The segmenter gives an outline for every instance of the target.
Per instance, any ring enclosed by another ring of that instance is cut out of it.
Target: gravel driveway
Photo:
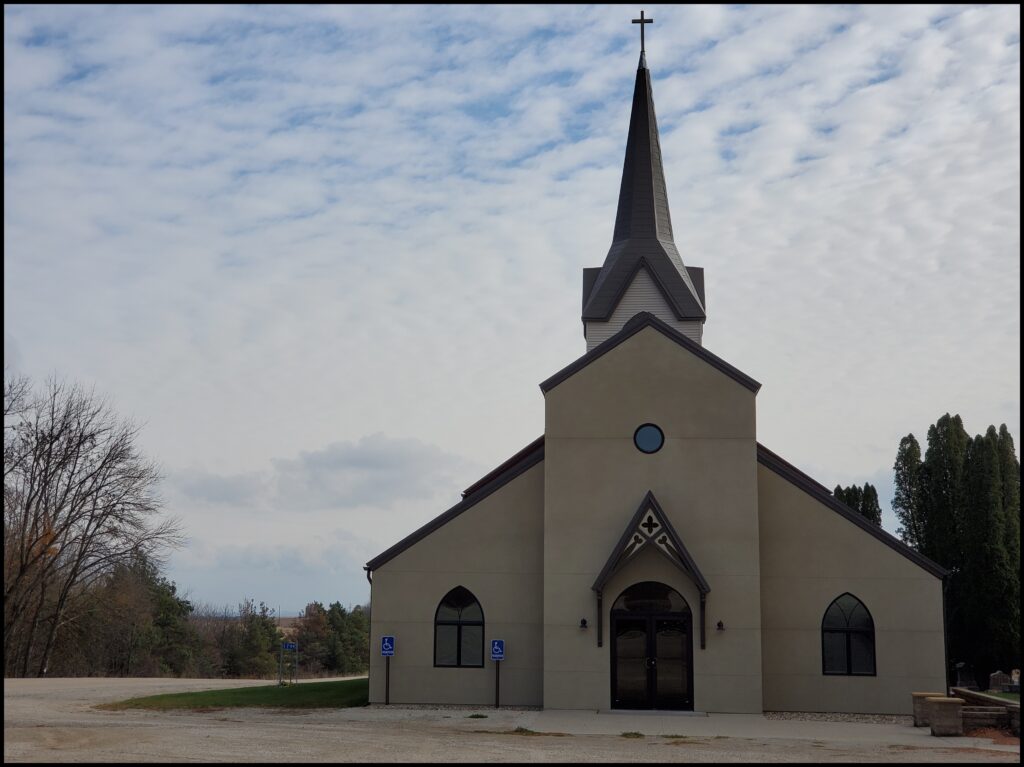
[[[131,679],[22,679],[4,681],[4,761],[349,761],[354,762],[559,761],[570,762],[691,761],[722,762],[748,761],[945,762],[980,761],[1019,762],[1019,747],[995,746],[983,739],[938,739],[907,725],[821,722],[736,715],[693,716],[599,714],[580,712],[475,710],[486,718],[468,718],[471,710],[375,707],[339,710],[291,710],[229,709],[205,713],[95,710],[94,705],[141,695],[266,684],[258,681]],[[621,732],[640,731],[644,737],[623,738]],[[514,734],[516,727],[528,728],[529,733]]]

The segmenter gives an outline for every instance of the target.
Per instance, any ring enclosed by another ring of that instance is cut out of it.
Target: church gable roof
[[[545,394],[567,379],[645,328],[650,327],[657,330],[667,337],[756,394],[760,390],[761,384],[682,334],[654,315],[648,312],[641,312],[630,319],[620,331],[541,383],[540,387]]]
[[[543,435],[465,490],[462,494],[464,499],[364,565],[368,579],[371,572],[377,569],[438,529],[492,494],[534,466],[544,460],[544,439]]]
[[[943,578],[949,571],[905,544],[834,497],[828,489],[759,443],[757,443],[757,459],[759,463],[808,494],[833,511],[842,516],[878,540],[936,577]]]
[[[703,596],[710,592],[710,587],[652,492],[648,491],[591,588],[600,595],[608,580],[640,551],[652,546],[687,574],[694,582]]]
[[[613,241],[609,252],[584,305],[582,320],[607,321],[635,273],[641,260],[645,261],[679,320],[705,319],[705,310],[698,291],[674,243],[660,144],[653,100],[650,72],[642,56],[636,78]]]

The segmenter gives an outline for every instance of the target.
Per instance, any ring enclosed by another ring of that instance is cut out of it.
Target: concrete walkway
[[[666,712],[551,710],[514,710],[487,708],[440,708],[373,705],[365,709],[348,709],[346,718],[370,721],[447,721],[448,726],[466,730],[485,727],[489,730],[521,727],[540,733],[560,733],[570,735],[621,735],[625,732],[638,732],[646,737],[677,736],[700,738],[733,738],[763,741],[771,740],[806,741],[837,744],[872,744],[913,749],[931,748],[958,749],[980,748],[1019,754],[1019,746],[994,744],[990,739],[981,738],[932,736],[929,728],[909,725],[850,722],[834,722],[794,719],[769,719],[761,715],[743,714],[682,714]],[[479,714],[487,719],[467,719],[471,714]]]
[[[1019,753],[1018,746],[995,746],[989,739],[958,737],[934,737],[927,727],[919,728],[905,725],[846,722],[832,722],[792,719],[780,720],[745,714],[711,714],[704,716],[683,716],[656,713],[563,711],[546,710],[533,712],[522,712],[525,727],[542,732],[557,731],[583,735],[614,734],[633,731],[642,733],[646,736],[676,735],[757,739],[809,740],[836,743],[851,742],[906,746],[921,748],[937,747],[950,748],[981,747]]]

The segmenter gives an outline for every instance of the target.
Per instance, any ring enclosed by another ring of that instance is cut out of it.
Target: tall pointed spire
[[[641,267],[645,267],[674,315],[663,319],[704,322],[703,273],[692,275],[683,262],[674,242],[650,73],[643,49],[637,71],[613,240],[603,266],[597,275],[590,274],[584,281],[589,288],[584,301],[583,322],[607,322]],[[642,17],[634,23],[644,24],[651,21]],[[695,276],[702,287],[699,291],[695,285]]]
[[[671,242],[673,238],[659,137],[653,99],[650,72],[646,65],[645,54],[641,52],[641,57],[637,71],[613,242],[634,237],[655,237]]]

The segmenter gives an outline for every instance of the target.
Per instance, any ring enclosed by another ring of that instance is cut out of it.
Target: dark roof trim
[[[498,468],[506,467],[499,475],[492,472],[469,488],[462,501],[394,545],[367,563],[364,568],[368,573],[375,570],[478,503],[542,461],[544,457],[543,436]],[[511,461],[522,455],[515,464]],[[480,483],[491,478],[484,485]]]
[[[590,267],[583,269],[583,285],[582,308],[584,311],[602,267]]]
[[[532,453],[537,450],[543,450],[544,444],[544,435],[542,435],[528,445],[463,491],[461,495],[464,498],[482,487],[504,472],[511,468],[516,464],[525,459]]]
[[[837,499],[822,485],[759,443],[757,447],[758,462],[774,472],[897,552],[901,554],[931,574],[939,578],[945,577],[949,571],[905,544]]]
[[[641,312],[630,319],[620,331],[540,384],[542,392],[546,393],[646,327],[652,327],[756,394],[760,388],[761,384],[674,329],[662,320],[647,312]]]
[[[698,298],[705,312],[707,311],[707,306],[705,294],[704,277],[704,267],[686,267],[686,270],[690,277],[692,283],[697,292]]]
[[[696,317],[680,310],[677,303],[654,267],[653,263],[641,255],[629,272],[627,277],[622,281],[613,299],[609,305],[611,309],[607,316],[609,318],[621,301],[641,270],[645,271],[654,283],[660,294],[675,314],[678,320],[683,321],[698,319],[706,319],[702,316]],[[585,317],[585,320],[593,321],[594,317]]]
[[[684,266],[675,245],[669,241],[646,238],[613,242],[605,261],[583,308],[582,319],[586,321],[608,321],[635,277],[639,260],[645,261],[649,272],[664,294],[677,319],[706,321],[706,312],[699,300],[688,269]]]
[[[648,491],[628,524],[593,585],[592,590],[600,594],[607,582],[627,560],[621,561],[622,555],[631,542],[634,534],[642,519],[648,511],[652,511],[668,535],[674,547],[679,553],[682,561],[669,557],[672,562],[690,576],[702,595],[710,592],[710,587],[655,497],[652,491]],[[646,538],[638,547],[643,548],[653,543],[654,538]],[[656,547],[663,555],[668,556],[662,549]]]

